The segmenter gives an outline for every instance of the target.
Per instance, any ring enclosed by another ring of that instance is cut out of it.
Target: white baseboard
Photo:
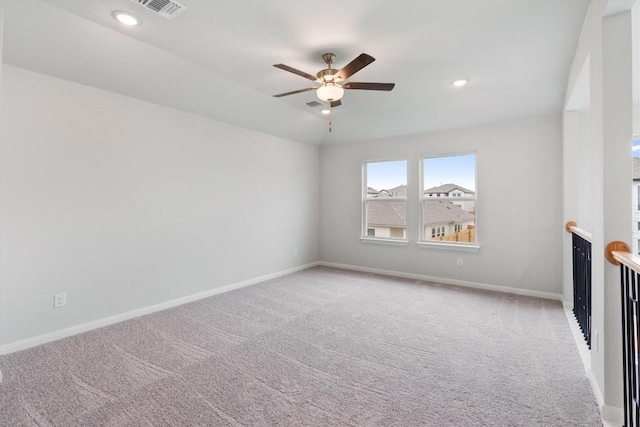
[[[564,301],[565,312],[583,363],[585,368],[586,375],[588,379],[597,404],[600,410],[602,421],[604,427],[623,427],[624,419],[623,409],[621,408],[605,404],[604,397],[597,381],[591,370],[591,352],[587,346],[577,321],[573,313],[573,302]]]
[[[595,377],[592,372],[588,372],[587,377],[589,381],[595,397],[598,407],[602,408],[604,405],[604,399]]]
[[[145,307],[94,321],[89,322],[11,343],[0,346],[0,355],[8,354],[85,332],[127,320],[195,301],[212,296],[255,284],[303,270],[319,265],[318,261],[269,274],[213,289],[203,292],[182,297],[154,305]]]
[[[601,412],[603,424],[604,427],[623,427],[624,421],[624,417],[623,408],[606,405],[601,405]]]
[[[579,325],[574,315],[572,305],[574,304],[564,304],[565,313],[580,356],[587,376],[591,376],[591,352],[586,343]],[[599,393],[599,390],[594,390],[594,394]],[[600,402],[598,406],[603,406]],[[592,384],[593,389],[594,384]]]
[[[403,272],[350,265],[321,261],[317,265],[344,269],[385,275],[412,279],[438,283],[485,290],[519,295],[536,297],[546,299],[562,301],[562,294],[557,294],[523,289],[499,286],[475,282],[465,281],[455,279],[443,278]]]

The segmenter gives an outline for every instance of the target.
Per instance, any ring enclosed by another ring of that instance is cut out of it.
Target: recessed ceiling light
[[[331,109],[327,108],[325,108],[320,111],[323,115],[327,115],[331,113]]]
[[[134,26],[141,25],[142,22],[140,18],[133,14],[129,12],[118,10],[112,12],[113,18],[123,24],[127,26]]]
[[[454,86],[457,87],[461,87],[466,85],[469,81],[469,80],[465,78],[460,78],[462,79],[457,79],[450,83]]]

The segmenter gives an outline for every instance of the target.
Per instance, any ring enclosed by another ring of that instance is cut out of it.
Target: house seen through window
[[[423,181],[422,186],[421,239],[423,241],[442,243],[455,243],[472,244],[477,242],[476,217],[476,154],[465,154],[436,157],[423,157],[421,164]]]
[[[468,154],[433,157],[423,157],[420,161],[421,175],[420,232],[419,241],[442,244],[477,244],[476,213],[476,154]],[[373,238],[407,240],[407,160],[395,160],[393,161],[373,161],[364,163],[363,220],[362,237]]]
[[[406,208],[407,186],[407,160],[389,161],[367,162],[365,166],[365,191],[363,211],[364,216],[363,227],[363,236],[369,237],[393,239],[406,239]]]

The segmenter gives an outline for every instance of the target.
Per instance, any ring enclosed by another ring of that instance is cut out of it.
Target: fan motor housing
[[[330,68],[328,68],[320,71],[316,74],[319,80],[323,82],[330,82],[334,81],[334,76],[339,70],[334,69]]]

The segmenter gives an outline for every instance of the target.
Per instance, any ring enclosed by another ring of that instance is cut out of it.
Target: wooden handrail
[[[592,242],[592,238],[593,238],[592,234],[578,227],[577,226],[576,222],[572,221],[568,221],[565,226],[565,230],[569,233],[573,233],[578,235],[590,242]]]
[[[619,266],[617,265],[623,264],[636,272],[640,273],[640,257],[633,255],[629,247],[626,243],[618,241],[610,242],[605,249],[605,255],[608,261],[614,265]]]

